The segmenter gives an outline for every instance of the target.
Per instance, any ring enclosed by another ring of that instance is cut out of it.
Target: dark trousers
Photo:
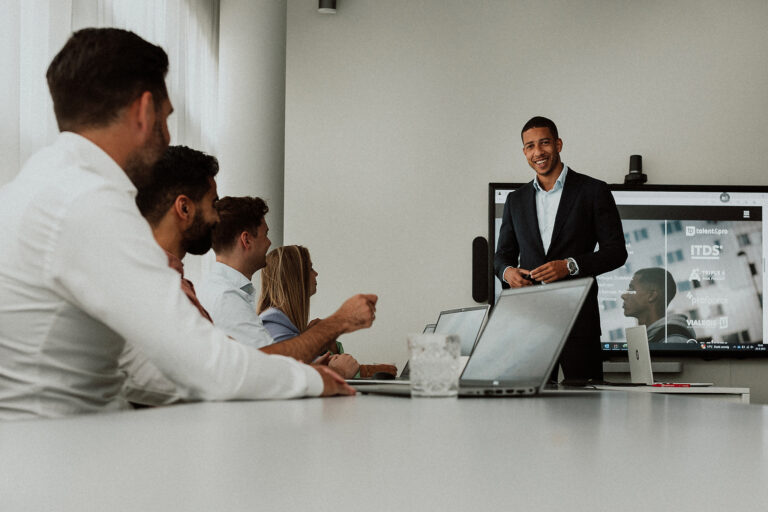
[[[594,336],[572,336],[568,338],[559,359],[559,365],[563,370],[564,379],[569,380],[585,380],[603,381],[602,356],[599,334]],[[556,382],[558,374],[558,364],[552,371],[551,379]]]

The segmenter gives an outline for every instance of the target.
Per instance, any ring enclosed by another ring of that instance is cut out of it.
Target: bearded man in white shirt
[[[167,266],[167,259],[135,205],[136,188],[149,178],[152,166],[170,142],[166,121],[173,109],[164,84],[169,62],[164,51],[126,30],[110,29],[84,29],[75,33],[53,60],[46,74],[61,135],[52,145],[34,154],[14,180],[0,189],[0,345],[0,419],[56,417],[89,412],[114,411],[130,407],[120,394],[124,378],[118,369],[118,358],[127,340],[173,382],[185,400],[213,400],[279,398],[354,393],[337,374],[324,367],[313,368],[287,357],[273,356],[232,341],[205,320],[180,289],[178,273]],[[325,331],[336,335],[372,325],[377,297],[362,294],[347,301],[314,335]]]

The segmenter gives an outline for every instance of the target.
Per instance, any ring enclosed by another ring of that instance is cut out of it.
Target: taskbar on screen
[[[698,342],[696,343],[670,343],[666,344],[658,343],[650,345],[651,349],[658,352],[663,351],[716,351],[721,352],[725,351],[736,352],[764,352],[768,351],[768,345],[759,342],[744,344],[711,343],[705,342]],[[602,343],[601,347],[603,351],[616,352],[627,351],[627,343]]]

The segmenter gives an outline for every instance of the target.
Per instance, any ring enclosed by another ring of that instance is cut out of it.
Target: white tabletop
[[[209,403],[54,420],[0,423],[0,511],[126,511],[331,510],[335,511],[426,510],[474,512],[512,510],[612,511],[765,510],[768,499],[768,420],[764,406],[724,403],[677,396],[597,391],[587,395],[507,399],[416,399],[376,396],[265,402]]]
[[[666,385],[658,387],[652,386],[632,386],[610,385],[596,385],[596,389],[607,391],[638,392],[668,394],[699,395],[702,396],[727,397],[735,397],[736,401],[748,404],[750,403],[750,388],[738,387],[702,386],[687,386],[673,383],[670,385]]]

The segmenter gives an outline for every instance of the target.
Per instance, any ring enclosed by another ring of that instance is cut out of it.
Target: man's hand
[[[339,309],[332,316],[341,321],[345,332],[349,333],[360,329],[370,327],[375,319],[375,308],[378,297],[372,294],[358,294],[345,301]]]
[[[534,279],[543,283],[550,283],[561,279],[569,275],[569,273],[566,260],[556,260],[547,263],[531,271],[531,275]]]
[[[353,378],[358,372],[360,367],[359,363],[349,354],[339,354],[331,356],[328,366],[344,378],[347,379]]]
[[[321,396],[346,395],[356,395],[356,390],[348,385],[341,376],[326,366],[319,366],[311,365],[320,375],[323,381],[323,391]]]
[[[533,282],[525,277],[526,275],[530,275],[530,271],[520,268],[510,267],[505,270],[503,277],[505,281],[513,288],[516,288],[533,285]]]

